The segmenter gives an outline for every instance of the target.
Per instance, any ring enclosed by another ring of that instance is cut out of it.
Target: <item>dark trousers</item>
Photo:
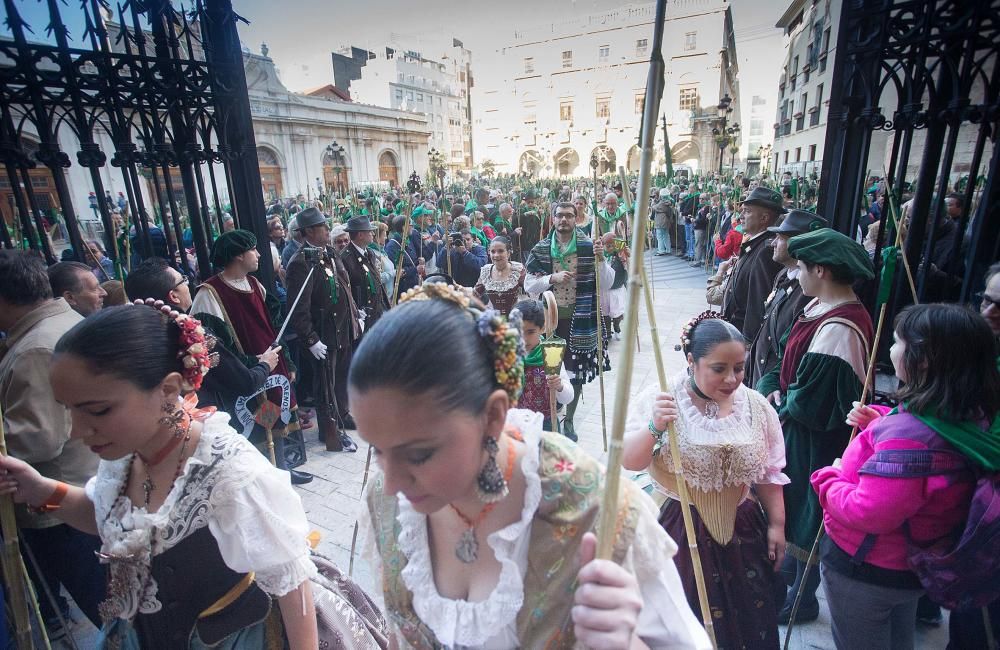
[[[348,375],[353,354],[353,348],[349,344],[340,349],[332,345],[328,349],[328,358],[322,361],[314,358],[307,352],[309,363],[314,384],[314,391],[317,416],[321,419],[326,417],[339,421],[349,413],[348,394],[347,388],[348,382]]]
[[[801,586],[806,567],[806,563],[797,559],[790,554],[786,554],[780,571],[785,584],[789,587],[785,596],[784,607],[791,609],[797,593]],[[816,594],[821,581],[819,566],[813,566],[809,572],[799,608],[814,607],[817,601]]]
[[[84,533],[64,523],[47,528],[21,528],[20,532],[23,542],[29,547],[41,570],[40,577],[35,571],[35,567],[25,552],[24,560],[38,596],[43,618],[50,622],[57,616],[45,592],[46,587],[56,599],[58,606],[65,612],[65,604],[59,595],[61,586],[65,588],[80,609],[95,626],[101,628],[98,606],[106,597],[106,572],[99,562],[96,553],[102,546],[97,536]]]

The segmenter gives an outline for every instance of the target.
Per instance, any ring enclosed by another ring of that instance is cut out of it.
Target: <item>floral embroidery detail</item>
[[[557,472],[562,473],[570,473],[574,471],[575,466],[573,462],[566,459],[559,459],[555,464],[555,468]]]

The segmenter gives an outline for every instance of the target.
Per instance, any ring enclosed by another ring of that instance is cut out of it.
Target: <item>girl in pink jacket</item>
[[[933,304],[907,307],[897,316],[890,357],[897,376],[905,384],[897,394],[900,406],[893,410],[856,404],[847,421],[862,431],[847,448],[840,463],[816,471],[810,479],[823,508],[826,536],[821,547],[822,574],[831,614],[834,640],[838,648],[913,648],[916,603],[924,590],[907,563],[907,540],[923,545],[948,536],[966,520],[976,480],[969,470],[942,474],[918,471],[921,460],[932,462],[933,452],[946,451],[989,471],[1000,471],[1000,442],[988,427],[1000,411],[1000,374],[997,369],[994,336],[986,323],[977,313],[958,305]],[[909,475],[887,476],[879,470],[885,463],[910,463],[915,470]]]

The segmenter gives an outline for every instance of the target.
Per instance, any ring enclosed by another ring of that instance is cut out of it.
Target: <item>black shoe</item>
[[[358,448],[356,444],[348,434],[341,432],[340,437],[341,448],[339,451],[347,452],[352,453],[356,452]]]
[[[562,434],[569,439],[575,442],[579,441],[576,433],[573,425],[573,421],[568,419],[564,419],[562,423],[561,430]]]
[[[341,418],[342,425],[344,429],[356,430],[357,426],[353,417],[350,413],[349,413]]]
[[[313,480],[314,476],[308,473],[296,470],[289,470],[291,478],[291,483],[294,485],[300,485],[309,483]]]
[[[811,603],[801,603],[796,614],[796,624],[812,622],[818,619],[819,615],[819,601],[814,601]],[[791,614],[792,605],[786,605],[781,611],[778,616],[778,625],[788,625]]]

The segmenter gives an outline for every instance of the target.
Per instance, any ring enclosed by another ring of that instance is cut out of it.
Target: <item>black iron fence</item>
[[[168,256],[184,272],[204,278],[212,273],[208,255],[214,237],[232,222],[266,240],[265,215],[237,23],[231,0],[195,0],[183,11],[167,0],[126,0],[113,8],[103,0],[46,0],[40,5],[3,0],[7,23],[0,37],[0,164],[4,166],[0,188],[0,246],[26,245],[54,262],[56,255],[52,242],[64,234],[71,258],[86,262],[92,251],[87,235],[100,236],[107,256],[127,267],[132,260],[156,254]],[[269,247],[261,246],[260,276],[268,287],[273,281]],[[73,198],[89,197],[82,216]],[[121,190],[118,198],[110,194],[109,179]]]
[[[996,146],[1000,81],[996,58],[1000,44],[1000,0],[973,2],[961,0],[844,0],[832,82],[819,208],[841,232],[856,234],[866,223],[866,186],[872,176],[885,177],[898,198],[912,198],[904,211],[910,216],[904,250],[913,272],[918,300],[969,300],[982,283],[985,268],[1000,255],[1000,189],[996,173],[1000,150]],[[878,249],[894,234],[888,205],[880,211]],[[901,273],[896,286],[893,311],[913,298]],[[961,211],[946,211],[945,200],[950,195],[961,198]],[[943,269],[934,260],[947,260]]]

